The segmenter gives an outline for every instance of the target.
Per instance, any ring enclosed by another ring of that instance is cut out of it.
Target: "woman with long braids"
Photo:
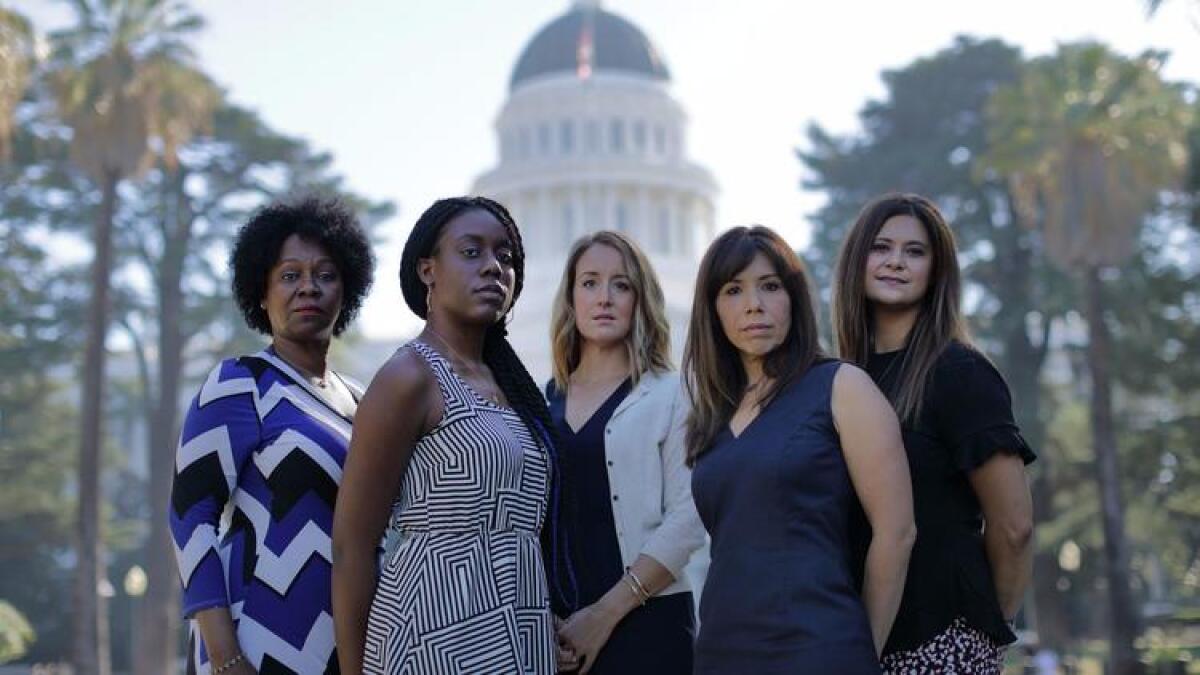
[[[556,666],[555,639],[539,537],[552,498],[553,456],[550,419],[542,395],[505,338],[504,320],[520,293],[524,275],[524,253],[518,229],[504,206],[480,196],[438,200],[418,218],[403,250],[400,275],[405,303],[427,323],[418,337],[401,348],[379,371],[360,404],[333,527],[333,614],[343,674],[554,673]],[[384,557],[380,562],[376,549],[386,529]]]
[[[1016,639],[1008,623],[1015,617],[1031,575],[1032,506],[1023,466],[1036,458],[1014,424],[1009,389],[996,368],[971,344],[961,311],[960,274],[952,231],[935,205],[917,194],[887,194],[866,205],[845,238],[836,268],[833,301],[833,324],[840,357],[866,370],[890,400],[900,419],[910,469],[918,534],[896,623],[884,650],[885,672],[1001,673],[1002,647]],[[870,527],[860,521],[854,529],[860,542],[870,537]]]
[[[769,228],[735,228],[720,236],[707,250],[699,270],[683,367],[694,405],[687,426],[689,461],[694,463],[692,489],[699,514],[711,537],[711,562],[701,599],[700,630],[696,645],[696,673],[834,673],[849,675],[879,673],[878,653],[895,617],[914,531],[908,473],[895,414],[868,376],[856,367],[821,357],[809,282],[802,264],[787,243]],[[847,527],[860,501],[873,527],[863,592],[856,589]]]
[[[571,486],[570,508],[564,509],[563,524],[571,534],[570,565],[558,569],[575,574],[580,607],[554,607],[567,619],[558,634],[572,649],[581,673],[632,675],[691,675],[694,602],[683,570],[694,550],[703,545],[704,535],[690,493],[690,475],[685,464],[683,423],[689,408],[671,364],[669,330],[663,294],[650,262],[633,241],[619,232],[601,231],[581,237],[571,248],[554,304],[551,325],[554,379],[546,386],[552,416],[557,428],[566,483]]]

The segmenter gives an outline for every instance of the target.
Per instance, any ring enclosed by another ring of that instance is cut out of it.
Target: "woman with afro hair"
[[[543,397],[505,337],[505,320],[522,290],[525,252],[515,223],[504,206],[483,197],[460,197],[436,201],[416,222],[403,250],[400,277],[406,305],[426,322],[421,334],[398,350],[377,374],[362,401],[334,521],[334,614],[343,674],[554,673],[556,658],[549,592],[539,537],[546,521],[551,565],[560,559],[556,524],[553,428]],[[385,542],[382,562],[375,551],[382,535]]]
[[[234,295],[249,327],[270,337],[270,345],[256,354],[227,359],[214,368],[187,411],[177,454],[169,518],[183,587],[183,612],[191,621],[188,672],[233,675],[256,673],[337,673],[331,606],[331,532],[334,506],[362,388],[328,367],[327,356],[332,338],[342,333],[355,317],[372,282],[374,260],[367,237],[352,211],[338,200],[311,196],[269,205],[256,212],[237,234],[231,258]]]

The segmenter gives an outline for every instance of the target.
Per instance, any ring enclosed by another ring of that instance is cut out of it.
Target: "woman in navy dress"
[[[330,535],[334,506],[361,388],[328,367],[327,354],[332,337],[343,332],[356,314],[371,283],[374,263],[367,238],[351,211],[338,202],[311,198],[294,203],[274,204],[258,212],[238,233],[231,259],[234,294],[249,326],[272,337],[270,346],[256,354],[225,360],[212,371],[187,411],[178,448],[169,521],[183,585],[183,612],[191,621],[188,673],[319,675],[338,672],[332,620]]]
[[[867,206],[847,235],[837,266],[833,321],[841,357],[866,369],[893,404],[900,418],[912,476],[915,516],[918,532],[897,621],[884,650],[884,669],[890,673],[939,672],[998,674],[1002,669],[1002,646],[1016,640],[1009,623],[1015,617],[1030,579],[1032,560],[1032,504],[1023,466],[1035,459],[1014,422],[1008,387],[993,365],[971,345],[960,308],[960,277],[953,233],[934,204],[919,195],[886,194]],[[861,541],[869,538],[869,526],[859,520],[851,534]]]
[[[733,228],[709,246],[699,270],[684,363],[693,405],[687,428],[695,503],[711,538],[711,562],[702,596],[694,667],[696,673],[879,673],[878,653],[890,629],[898,605],[914,531],[908,473],[897,420],[885,398],[861,369],[821,357],[809,285],[803,266],[786,242],[766,227]],[[856,589],[847,529],[858,498],[873,528],[862,595]]]
[[[571,606],[555,606],[556,613],[566,618],[558,636],[572,648],[580,673],[670,675],[691,673],[694,614],[691,590],[683,571],[693,551],[703,544],[704,534],[691,497],[690,473],[684,463],[683,424],[688,408],[677,377],[671,370],[669,330],[661,288],[649,261],[633,241],[619,232],[602,231],[580,238],[571,249],[554,306],[552,328],[554,379],[547,387],[551,416],[559,432],[564,484],[570,486],[562,523],[570,536],[566,564],[555,567],[560,575],[573,575],[579,592]]]

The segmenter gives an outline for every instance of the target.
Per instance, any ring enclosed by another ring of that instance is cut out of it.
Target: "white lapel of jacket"
[[[650,373],[646,373],[640,379],[636,388],[622,400],[610,418],[610,423],[620,415],[627,409],[649,393],[653,385],[656,380],[656,376]]]

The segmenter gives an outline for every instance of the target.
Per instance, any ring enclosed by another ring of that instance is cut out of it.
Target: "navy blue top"
[[[559,434],[565,490],[572,496],[563,513],[563,524],[570,534],[570,558],[579,594],[580,608],[595,603],[621,579],[624,569],[613,512],[605,446],[605,429],[613,414],[632,390],[632,380],[626,379],[576,433],[566,421],[566,396],[551,383],[545,387],[550,413]],[[688,592],[654,597],[630,612],[615,627],[589,671],[593,675],[688,675],[692,674],[692,641],[693,611],[692,594]],[[554,607],[562,615],[569,609]],[[559,582],[568,585],[568,578]]]
[[[847,537],[849,515],[857,503],[833,420],[831,405],[832,384],[840,362],[822,361],[780,392],[737,437],[727,428],[698,459],[693,471],[693,495],[701,518],[711,537],[711,562],[701,599],[700,630],[696,645],[695,673],[836,673],[850,675],[880,672],[867,616],[855,583]]]
[[[619,581],[624,572],[613,513],[610,502],[612,498],[606,465],[604,429],[615,410],[631,390],[631,380],[626,379],[593,414],[576,433],[566,421],[566,394],[557,391],[552,382],[547,385],[547,395],[551,417],[555,423],[562,445],[562,452],[570,454],[564,465],[564,480],[570,487],[574,507],[564,512],[564,525],[573,533],[571,553],[581,607],[594,603]]]

